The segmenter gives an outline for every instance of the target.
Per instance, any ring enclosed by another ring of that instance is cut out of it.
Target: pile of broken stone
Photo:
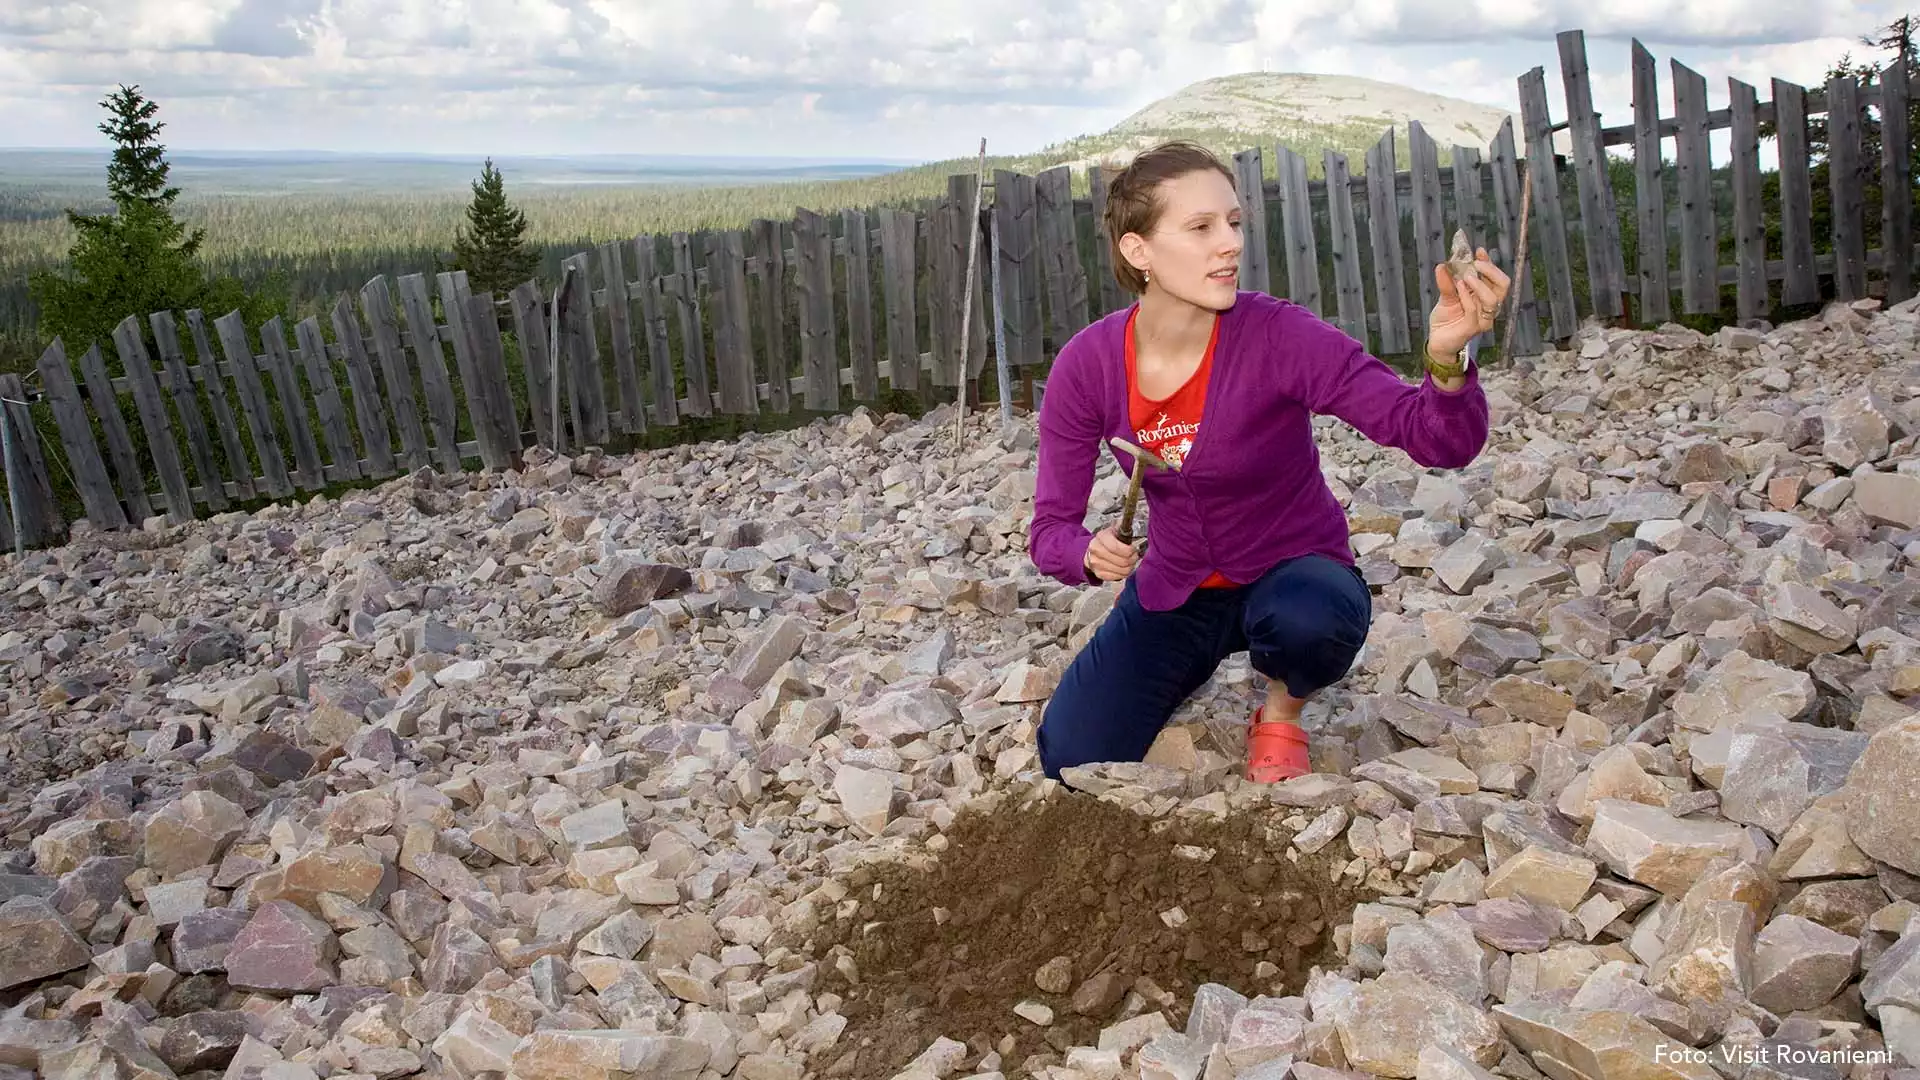
[[[3,565],[0,646],[0,1077],[464,1077],[798,1080],[847,1068],[846,1020],[824,974],[845,961],[788,946],[847,899],[836,875],[866,859],[939,851],[955,815],[982,798],[1061,796],[1038,772],[1032,733],[1059,675],[1111,607],[1114,589],[1073,588],[1037,575],[1024,552],[1035,462],[1033,419],[974,414],[957,454],[944,408],[918,421],[860,411],[793,431],[619,456],[538,457],[523,474],[413,475],[370,490],[123,534],[90,534]],[[1731,1077],[1878,1080],[1920,1059],[1920,453],[1920,312],[1863,301],[1773,329],[1583,329],[1567,349],[1485,374],[1496,423],[1487,451],[1464,471],[1423,470],[1331,419],[1318,421],[1325,474],[1348,509],[1377,620],[1352,677],[1309,707],[1317,774],[1271,787],[1238,780],[1236,731],[1263,687],[1236,656],[1178,713],[1147,761],[1075,769],[1074,786],[1150,815],[1268,811],[1284,816],[1298,851],[1351,853],[1338,875],[1371,895],[1335,935],[1343,962],[1298,988],[1204,986],[1173,1015],[1135,991],[1112,1003],[1098,1042],[1025,1063],[935,1038],[903,1075],[1192,1080]],[[1125,479],[1103,460],[1089,524],[1115,511]],[[1023,1002],[1008,1032],[1052,1018]]]

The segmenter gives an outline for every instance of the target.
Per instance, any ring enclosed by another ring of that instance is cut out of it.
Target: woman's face
[[[1147,272],[1149,289],[1158,288],[1176,298],[1216,312],[1231,307],[1236,297],[1238,263],[1243,244],[1241,209],[1233,185],[1217,171],[1206,168],[1161,183],[1160,189],[1163,211],[1150,236],[1129,235],[1123,239],[1123,250],[1135,267]]]

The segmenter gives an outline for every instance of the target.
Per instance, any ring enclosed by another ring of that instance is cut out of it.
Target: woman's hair
[[[1111,249],[1114,274],[1121,286],[1133,294],[1145,293],[1145,277],[1127,261],[1120,247],[1120,238],[1130,232],[1149,236],[1164,210],[1159,190],[1160,183],[1202,170],[1214,168],[1234,184],[1234,174],[1210,150],[1190,141],[1177,140],[1162,143],[1140,153],[1113,178],[1108,191],[1104,214],[1104,221]]]

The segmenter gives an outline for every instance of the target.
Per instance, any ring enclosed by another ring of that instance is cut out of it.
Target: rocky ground
[[[613,458],[536,459],[524,475],[415,476],[341,498],[73,542],[1,567],[0,1078],[370,1077],[766,1079],[853,1077],[1213,1080],[1747,1078],[1879,1080],[1920,1060],[1920,412],[1920,313],[1867,302],[1769,331],[1585,331],[1570,350],[1488,378],[1497,428],[1472,468],[1431,473],[1327,420],[1323,466],[1349,510],[1377,621],[1353,677],[1309,707],[1317,774],[1270,788],[1237,780],[1241,726],[1265,687],[1237,655],[1180,711],[1146,763],[1078,769],[1071,792],[1038,776],[1032,733],[1050,691],[1115,594],[1041,579],[1023,551],[1034,464],[1032,418],[968,417],[971,450],[954,460],[949,412],[917,422],[858,414],[796,432]],[[1105,462],[1092,511],[1107,520],[1124,480]]]

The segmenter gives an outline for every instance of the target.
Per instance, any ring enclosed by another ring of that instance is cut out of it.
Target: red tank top
[[[1140,392],[1136,371],[1137,361],[1133,325],[1138,311],[1137,306],[1128,319],[1124,334],[1126,371],[1129,393],[1129,424],[1138,445],[1178,467],[1191,447],[1204,410],[1208,379],[1217,341],[1219,321],[1217,317],[1201,362],[1192,376],[1169,396],[1159,400],[1148,399]],[[1199,585],[1203,588],[1233,587],[1238,584],[1216,571]]]

